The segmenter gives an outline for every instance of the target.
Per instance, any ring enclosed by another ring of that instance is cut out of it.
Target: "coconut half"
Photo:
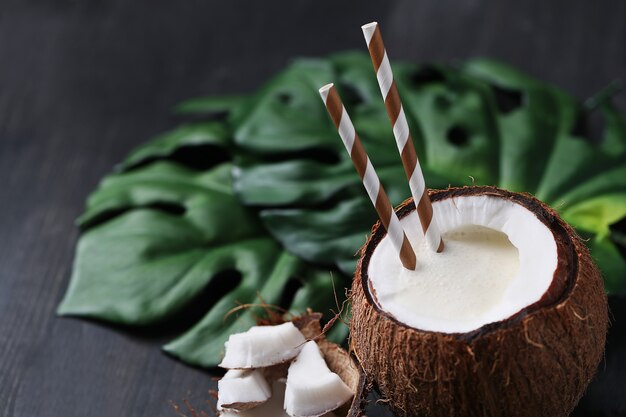
[[[313,340],[306,343],[296,358],[289,367],[286,388],[284,407],[288,414],[294,417],[318,417],[338,408],[344,404],[355,394],[343,381],[338,375],[329,369],[318,346]]]
[[[585,246],[570,227],[551,209],[533,197],[490,187],[466,187],[430,192],[435,217],[446,243],[445,250],[439,254],[430,251],[424,242],[413,202],[408,200],[397,211],[416,254],[418,264],[415,272],[404,269],[379,223],[374,226],[371,237],[363,248],[352,286],[351,344],[368,377],[376,384],[394,412],[400,416],[567,416],[574,407],[593,375],[602,356],[608,323],[606,298],[601,277]]]
[[[235,411],[241,411],[255,407],[269,399],[272,393],[272,389],[266,380],[261,370],[229,370],[222,379],[218,381],[218,395],[217,410],[229,409]]]
[[[246,369],[266,367],[289,361],[297,355],[306,341],[301,332],[290,321],[282,324],[273,326],[255,326],[245,332],[231,335],[225,345],[225,355],[219,366],[228,369]]]
[[[487,324],[503,320],[539,300],[550,286],[557,266],[557,247],[552,232],[533,212],[511,200],[487,195],[473,195],[447,198],[433,203],[436,219],[446,244],[446,250],[439,254],[430,250],[422,236],[418,215],[414,210],[401,220],[416,254],[417,265],[414,271],[403,268],[395,249],[387,237],[383,237],[374,250],[368,270],[369,282],[380,307],[402,322],[414,328],[447,333],[468,332]]]

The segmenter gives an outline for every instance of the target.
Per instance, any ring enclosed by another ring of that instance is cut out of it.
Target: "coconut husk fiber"
[[[352,286],[351,349],[359,360],[368,379],[374,383],[397,416],[450,417],[497,416],[518,417],[552,417],[569,416],[594,374],[603,354],[608,323],[607,300],[601,276],[586,247],[570,226],[560,219],[556,212],[530,195],[510,192],[492,187],[465,187],[429,191],[432,201],[461,196],[487,195],[511,200],[528,208],[553,232],[558,252],[558,264],[551,286],[541,299],[505,320],[487,325],[468,333],[444,333],[419,330],[405,325],[381,309],[369,289],[367,272],[372,253],[386,233],[379,223],[374,225],[370,238],[362,249]],[[415,209],[412,200],[407,200],[397,210],[400,219]]]

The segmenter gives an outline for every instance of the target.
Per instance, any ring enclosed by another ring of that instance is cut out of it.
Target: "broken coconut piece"
[[[219,366],[228,369],[245,369],[265,367],[285,362],[297,356],[306,340],[300,331],[290,321],[276,326],[254,326],[246,332],[231,335],[225,345],[226,353]]]
[[[316,340],[327,367],[339,376],[354,394],[353,402],[347,402],[337,409],[322,415],[322,417],[359,417],[363,415],[363,409],[369,387],[361,368],[348,353],[339,346],[325,339],[322,333],[320,322],[322,315],[309,310],[304,315],[294,318],[292,322],[305,338]],[[289,415],[283,410],[284,400],[285,383],[291,361],[286,361],[282,363],[259,369],[265,379],[273,385],[272,391],[273,395],[269,400],[257,406],[245,409],[221,409],[219,414],[223,416],[252,417],[284,417]],[[238,370],[230,370],[226,375],[226,380],[248,374],[250,370]],[[279,395],[279,409],[275,407],[275,398],[277,391]],[[223,404],[226,398],[221,398],[220,408],[224,408]],[[275,386],[275,381],[283,381],[282,385]],[[223,382],[219,384],[221,392],[224,387]],[[224,395],[224,393],[218,393],[218,399]]]
[[[352,285],[351,344],[369,380],[376,384],[396,416],[405,417],[505,416],[510,417],[568,417],[593,376],[603,354],[608,321],[606,296],[600,274],[583,242],[556,212],[532,196],[489,187],[466,187],[430,191],[435,218],[445,241],[444,252],[435,253],[426,249],[414,203],[410,199],[396,211],[417,254],[418,265],[415,271],[404,271],[382,227],[375,225],[370,238],[362,250]]]
[[[285,395],[285,379],[277,380],[272,383],[270,399],[266,402],[253,408],[241,412],[237,412],[230,410],[223,410],[220,414],[221,417],[290,417],[284,410],[283,406]],[[338,417],[332,413],[328,413],[321,417]]]
[[[235,411],[243,411],[255,407],[269,399],[271,394],[271,389],[261,370],[229,370],[222,379],[218,381],[218,399],[217,406],[218,410],[229,409]]]
[[[220,413],[220,417],[289,417],[285,411],[283,405],[285,394],[285,384],[284,380],[277,380],[272,383],[271,390],[271,396],[269,400],[253,408],[244,411],[238,412],[228,410]]]
[[[314,417],[321,416],[339,407],[348,401],[354,394],[336,373],[331,372],[324,359],[317,344],[313,341],[309,341],[304,346],[295,360],[289,367],[286,388],[284,408],[291,417]]]

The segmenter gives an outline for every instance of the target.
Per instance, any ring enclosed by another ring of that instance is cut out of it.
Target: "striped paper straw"
[[[366,153],[343,104],[333,84],[332,83],[322,87],[319,91],[329,114],[339,132],[341,138],[365,187],[370,199],[374,205],[382,223],[387,231],[393,246],[397,251],[404,267],[411,270],[415,270],[416,264],[415,254],[407,238],[403,228],[393,208],[369,158]]]
[[[380,30],[376,21],[362,26],[362,28],[373,64],[378,82],[392,126],[397,145],[413,197],[426,241],[431,249],[441,252],[445,246],[433,215],[433,211],[423,175],[409,130],[408,124],[394,79],[389,60],[385,49]]]

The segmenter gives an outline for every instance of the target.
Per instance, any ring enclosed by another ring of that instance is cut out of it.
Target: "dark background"
[[[84,199],[104,174],[134,146],[177,123],[169,111],[177,102],[193,96],[251,92],[294,57],[320,55],[344,49],[366,49],[359,25],[374,20],[380,21],[391,58],[452,62],[475,56],[495,57],[517,66],[535,76],[557,84],[583,100],[616,78],[626,78],[626,1],[495,1],[477,0],[451,1],[432,0],[367,3],[362,1],[159,1],[31,1],[9,2],[0,0],[0,416],[174,416],[167,401],[187,398],[202,406],[213,383],[209,373],[183,365],[160,352],[162,338],[80,320],[56,318],[54,311],[68,283],[77,231],[72,222],[82,210]],[[615,321],[603,370],[576,415],[626,416],[626,314],[623,301],[611,299]],[[622,110],[626,109],[624,94],[617,99]],[[381,410],[369,416],[386,415]]]

